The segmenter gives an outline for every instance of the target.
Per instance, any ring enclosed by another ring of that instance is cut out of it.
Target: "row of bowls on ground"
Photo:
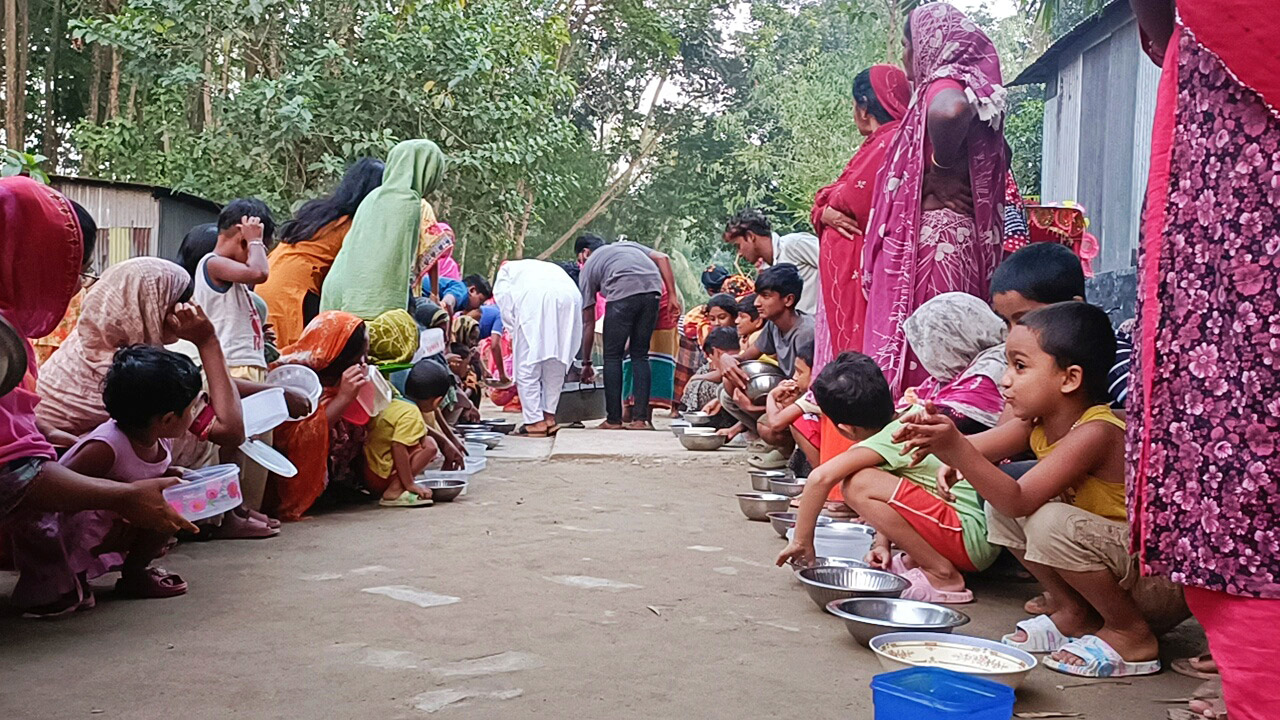
[[[900,598],[910,582],[893,572],[874,569],[861,560],[870,548],[876,530],[860,523],[840,522],[821,516],[815,529],[815,559],[808,567],[795,567],[795,577],[818,607],[843,620],[850,635],[874,652],[883,668],[890,671],[913,667],[938,667],[1017,688],[1038,662],[1034,656],[996,641],[952,633],[954,629],[970,622],[966,614],[948,606]],[[740,510],[750,520],[769,521],[780,537],[788,540],[793,536],[797,513],[791,511],[791,502],[803,491],[804,481],[787,471],[750,470],[752,492],[737,493]]]

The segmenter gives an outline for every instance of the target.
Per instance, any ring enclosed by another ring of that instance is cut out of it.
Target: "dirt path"
[[[871,717],[870,678],[882,669],[867,649],[857,647],[838,622],[818,610],[785,571],[770,566],[782,542],[767,525],[745,521],[731,495],[747,486],[739,455],[686,455],[675,444],[661,457],[559,460],[495,460],[460,502],[415,510],[350,509],[292,525],[276,540],[183,545],[163,563],[192,583],[187,597],[158,601],[118,601],[103,593],[97,610],[56,623],[21,621],[6,606],[0,623],[0,716],[16,718],[449,718],[611,718]],[[1054,687],[1078,682],[1038,668],[1020,697],[1019,710],[1080,712],[1084,718],[1163,718],[1165,709],[1155,699],[1187,696],[1196,683],[1167,673],[1126,686]],[[971,633],[996,638],[1019,618],[1028,586],[978,586],[979,603],[968,607]],[[1195,651],[1196,630],[1183,626],[1166,655]],[[1,576],[0,595],[8,595],[13,577]],[[620,444],[626,437],[616,433],[600,440]]]

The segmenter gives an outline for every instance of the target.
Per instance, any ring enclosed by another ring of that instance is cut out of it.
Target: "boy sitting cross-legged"
[[[1110,411],[1107,376],[1115,357],[1115,337],[1105,311],[1082,302],[1062,302],[1028,313],[1015,323],[1007,339],[1008,369],[1001,383],[1013,420],[966,439],[948,418],[932,411],[912,418],[897,435],[918,458],[931,454],[948,465],[938,479],[943,488],[960,473],[985,498],[991,543],[1008,547],[1053,596],[1055,611],[1018,623],[1016,632],[1005,636],[1003,642],[1032,652],[1052,652],[1044,665],[1061,672],[1093,678],[1152,674],[1159,670],[1158,643],[1131,592],[1137,573],[1133,557],[1129,554],[1125,504],[1124,423]],[[1016,480],[992,463],[1031,450],[1038,463]]]
[[[862,353],[844,352],[825,367],[811,386],[820,408],[842,434],[857,444],[812,471],[803,492],[793,540],[777,559],[779,565],[790,560],[807,565],[815,555],[813,540],[816,521],[833,486],[842,483],[844,501],[878,531],[867,560],[872,566],[897,572],[912,583],[902,597],[933,602],[962,603],[973,601],[962,574],[987,568],[999,552],[986,539],[986,521],[975,491],[964,482],[951,487],[951,499],[943,500],[933,491],[941,463],[927,455],[914,465],[894,437],[905,421],[895,417],[889,385],[875,362]],[[890,549],[896,543],[907,554],[894,557]]]

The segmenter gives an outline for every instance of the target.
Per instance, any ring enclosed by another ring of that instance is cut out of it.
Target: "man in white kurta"
[[[494,301],[498,305],[505,328],[511,334],[514,377],[522,407],[524,431],[531,435],[542,436],[555,427],[555,415],[565,378],[581,343],[582,297],[577,285],[561,267],[549,262],[530,259],[505,262],[499,270],[493,286]]]

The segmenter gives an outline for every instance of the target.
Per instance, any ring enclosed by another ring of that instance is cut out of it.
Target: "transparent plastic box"
[[[238,507],[242,502],[238,465],[233,464],[221,464],[185,473],[182,482],[163,491],[164,498],[176,511],[189,521],[195,521],[214,516]]]

